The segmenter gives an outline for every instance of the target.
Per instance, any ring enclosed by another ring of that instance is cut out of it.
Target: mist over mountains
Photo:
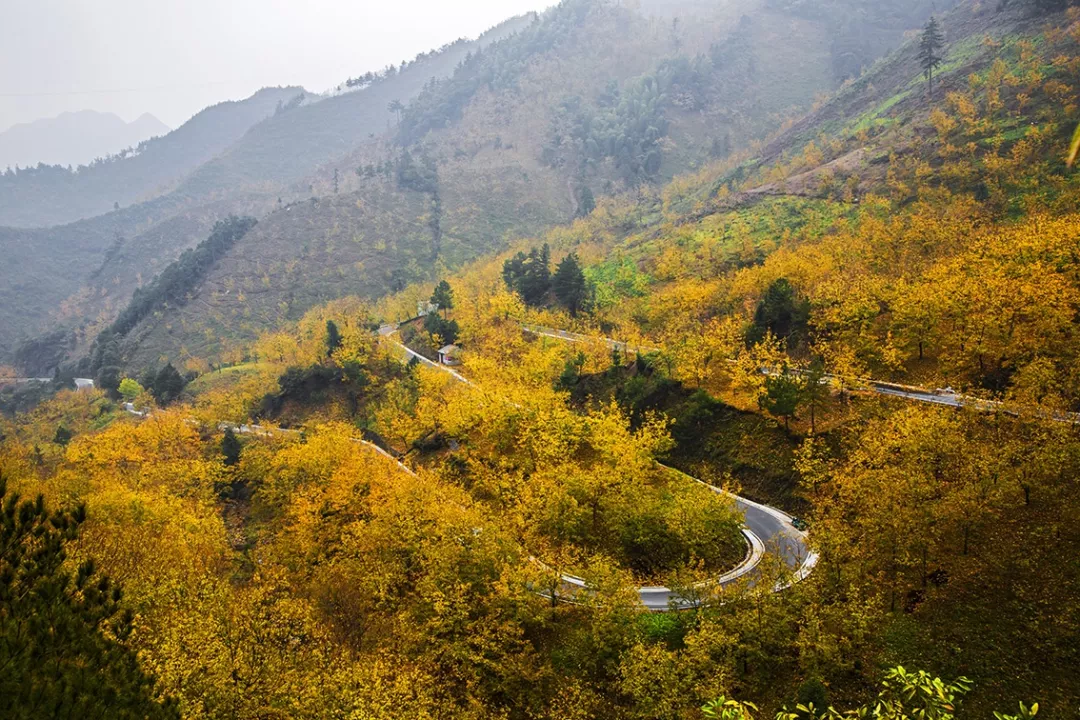
[[[326,94],[288,84],[208,107],[174,130],[80,167],[41,164],[0,173],[0,719],[241,720],[1037,720],[1080,717],[1080,126],[1080,0],[566,0],[379,69],[360,53],[377,40],[414,53],[424,27],[452,36],[448,17],[532,0],[265,3],[249,0],[122,0],[139,9],[138,24],[165,23],[191,59],[168,55],[173,73],[234,75],[257,62],[282,83],[306,60],[339,75]],[[70,46],[13,15],[0,25],[0,54],[22,60],[4,30],[68,51]],[[82,54],[89,65],[132,38],[74,19],[69,36],[110,45]],[[334,25],[346,60],[340,67],[315,58]],[[309,29],[269,43],[263,29]],[[69,72],[58,51],[33,57]],[[49,0],[75,17],[81,0]]]
[[[143,141],[169,133],[171,129],[151,114],[145,113],[129,124],[113,113],[85,110],[76,112],[67,112],[55,117],[17,124],[0,133],[0,168],[33,167],[39,164],[69,166],[87,165],[96,159],[106,157],[135,146]]]

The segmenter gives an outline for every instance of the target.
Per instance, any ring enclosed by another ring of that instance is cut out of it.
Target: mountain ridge
[[[153,138],[170,132],[170,128],[148,112],[129,123],[112,113],[87,110],[63,112],[56,116],[16,124],[0,132],[0,168],[35,167],[42,165],[80,166],[89,164],[96,159],[109,156]]]
[[[53,339],[43,357],[57,357],[81,345],[81,339],[120,310],[136,287],[149,280],[185,250],[198,245],[215,222],[234,214],[262,216],[275,208],[279,197],[290,201],[311,196],[306,184],[298,181],[319,163],[383,130],[389,119],[388,98],[406,100],[434,75],[450,71],[467,54],[530,21],[526,16],[509,19],[474,40],[454,43],[411,64],[407,70],[363,89],[308,103],[299,88],[268,89],[256,94],[240,110],[256,110],[229,141],[230,153],[215,152],[221,159],[211,164],[201,163],[202,169],[148,200],[64,225],[33,229],[0,227],[0,247],[10,258],[11,283],[0,287],[0,355],[13,356],[19,343],[28,342],[34,356],[40,353],[42,335]],[[41,199],[40,185],[57,176],[65,182],[77,180],[79,175],[55,168],[0,176],[0,204],[21,212],[33,203],[19,202],[18,192],[3,192],[14,187]],[[290,170],[275,181],[260,174],[276,153],[258,138],[273,138],[289,127],[296,131],[288,139]],[[206,123],[195,121],[238,108],[226,102],[203,112],[183,127],[200,132]],[[329,108],[364,108],[366,120],[358,123],[356,112],[341,112],[330,127],[319,127]],[[136,167],[147,155],[139,154],[100,166],[95,172],[109,172],[115,167]],[[39,321],[62,332],[42,333]],[[98,203],[112,197],[94,188]],[[162,150],[182,150],[182,144]]]
[[[228,101],[203,109],[173,132],[141,142],[135,147],[117,147],[117,153],[71,170],[57,165],[38,166],[0,173],[0,226],[28,228],[60,226],[106,214],[118,206],[125,207],[158,197],[198,166],[219,154],[257,123],[273,114],[277,107],[302,92],[302,88],[266,88],[241,101]]]

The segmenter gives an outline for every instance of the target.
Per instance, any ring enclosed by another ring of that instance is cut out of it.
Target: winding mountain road
[[[643,605],[650,610],[660,612],[689,609],[717,596],[727,588],[737,584],[755,584],[763,581],[765,570],[761,561],[769,556],[777,561],[769,564],[770,573],[783,567],[782,579],[771,577],[764,580],[773,583],[773,589],[778,592],[807,577],[817,564],[819,556],[809,548],[807,534],[794,527],[794,518],[780,510],[737,496],[659,463],[664,470],[706,487],[717,493],[731,496],[744,519],[743,533],[748,545],[747,555],[739,566],[720,577],[697,586],[694,591],[685,593],[665,587],[641,587],[636,590]],[[383,325],[378,334],[393,344],[405,357],[412,358],[427,366],[449,374],[465,384],[475,385],[454,370],[420,355],[395,339],[398,325]],[[563,574],[560,600],[572,601],[577,592],[587,591],[587,582],[579,577]],[[550,331],[550,337],[573,342],[593,341],[568,333]],[[637,349],[624,343],[618,343],[620,351],[633,351]]]
[[[793,517],[780,510],[736,495],[658,463],[661,468],[704,486],[715,492],[731,496],[744,519],[743,533],[748,545],[747,554],[738,567],[711,581],[699,584],[686,592],[664,587],[638,587],[637,592],[643,606],[652,611],[661,612],[689,609],[715,599],[726,589],[737,584],[752,586],[762,582],[771,582],[773,592],[780,592],[810,576],[820,557],[810,549],[807,534],[795,527]],[[970,407],[984,412],[995,411],[1011,412],[1002,403],[958,394],[950,389],[933,390],[866,379],[852,379],[834,375],[825,375],[821,382],[842,383],[884,396],[954,408]],[[608,338],[596,337],[540,326],[522,324],[523,329],[530,334],[575,343],[601,343],[610,349],[629,354],[659,350]],[[391,324],[380,327],[378,334],[401,351],[403,362],[415,361],[448,374],[460,383],[475,387],[474,383],[453,369],[422,356],[395,338],[400,325]],[[585,579],[561,573],[561,588],[554,593],[559,602],[573,602],[578,593],[589,591]],[[293,434],[299,431],[244,424],[220,423],[219,429],[254,435]],[[415,476],[416,472],[382,448],[366,440],[354,438],[354,442],[364,445],[393,462],[404,472]],[[1080,413],[1060,413],[1045,416],[1055,421],[1080,424]],[[125,403],[125,410],[132,415],[147,417],[149,413],[137,410],[131,403]],[[26,382],[40,379],[12,378],[8,380]],[[774,560],[766,568],[761,561],[767,558]]]
[[[854,378],[825,373],[822,377],[822,383],[842,384],[854,389],[861,389],[875,394],[928,404],[957,408],[971,408],[983,412],[1012,412],[1004,403],[957,393],[950,388],[940,389],[930,389],[887,382],[866,378]],[[535,325],[523,324],[522,328],[532,335],[576,343],[600,343],[612,350],[618,350],[624,354],[660,352],[659,348],[635,345],[605,337],[596,337]],[[1080,413],[1042,414],[1046,419],[1080,425]],[[767,369],[763,369],[762,373],[776,375]]]
[[[773,592],[779,592],[806,578],[816,566],[820,556],[809,548],[807,534],[795,528],[793,517],[780,510],[739,496],[731,495],[744,520],[743,533],[748,546],[746,557],[737,567],[720,577],[686,591],[679,591],[664,587],[639,587],[637,592],[642,604],[651,611],[662,612],[692,608],[717,597],[727,588],[736,585],[754,585],[763,581],[773,583]],[[1002,403],[958,394],[950,390],[932,390],[866,379],[852,379],[826,374],[822,382],[843,383],[884,396],[954,408],[971,407],[984,412],[1006,410]],[[609,349],[629,354],[659,350],[608,338],[596,337],[535,325],[522,325],[529,334],[575,343],[602,343]],[[459,382],[475,387],[474,383],[453,369],[424,357],[395,338],[399,325],[383,325],[377,333],[396,347],[404,362],[415,361],[449,375]],[[577,593],[588,592],[587,581],[576,576],[561,574],[562,587],[556,593],[558,601],[573,602]],[[219,429],[229,428],[238,433],[268,436],[277,433],[297,434],[296,430],[269,428],[257,425],[221,423]],[[392,461],[404,472],[415,475],[413,470],[379,446],[356,437],[356,441]],[[660,467],[721,494],[729,493],[659,463]],[[1048,417],[1056,421],[1080,424],[1080,414],[1064,413]],[[127,402],[125,410],[142,418],[148,416]],[[766,557],[773,560],[768,566],[769,577],[762,562]]]
[[[658,463],[660,468],[706,487],[714,492],[731,496],[744,519],[743,534],[747,542],[747,554],[738,566],[720,577],[708,582],[699,584],[689,592],[682,592],[665,587],[639,587],[637,592],[643,606],[651,611],[660,612],[689,609],[716,598],[727,588],[737,584],[754,585],[763,581],[772,583],[774,592],[779,592],[804,579],[812,572],[819,558],[808,546],[807,535],[795,527],[791,516],[779,510],[729,493],[676,470]],[[379,335],[388,340],[403,353],[405,361],[414,359],[427,366],[448,374],[461,383],[475,387],[474,383],[450,368],[430,360],[410,349],[393,337],[397,331],[397,325],[380,327]],[[298,430],[267,427],[255,424],[222,423],[217,424],[219,430],[230,429],[239,434],[269,437],[277,434],[298,435]],[[561,573],[561,588],[555,592],[557,601],[572,602],[578,593],[589,591],[585,579]],[[416,472],[379,446],[361,438],[352,439],[396,464],[400,470],[414,476]],[[140,418],[149,418],[149,411],[137,409],[131,402],[123,404],[125,412]],[[770,563],[767,578],[762,563],[767,556],[779,562]]]

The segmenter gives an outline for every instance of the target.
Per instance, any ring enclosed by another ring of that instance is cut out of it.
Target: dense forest
[[[1067,1],[962,2],[935,17],[866,1],[764,2],[775,14],[909,33],[879,62],[836,49],[838,88],[754,143],[721,140],[691,172],[663,177],[688,107],[712,103],[749,64],[753,16],[691,59],[658,58],[615,82],[551,93],[551,111],[533,123],[532,172],[559,170],[575,207],[564,222],[447,264],[466,217],[453,212],[458,170],[444,152],[496,88],[527,87],[538,77],[522,49],[568,43],[583,13],[626,9],[571,0],[422,90],[377,156],[362,156],[347,175],[363,189],[284,204],[264,220],[230,218],[135,296],[85,351],[98,387],[75,391],[62,372],[51,384],[17,385],[15,368],[0,368],[0,433],[0,661],[0,712],[15,717],[295,718],[577,720],[1070,718],[1080,704],[1080,370],[1080,8]],[[299,260],[241,265],[228,257],[242,244],[274,241],[338,259],[335,275],[308,275],[309,285],[334,287],[364,273],[391,288],[358,296],[312,288],[305,303],[277,309],[276,287],[306,272]],[[301,233],[359,203],[389,219],[369,238],[347,223],[315,241]],[[148,352],[140,337],[184,333],[175,353]],[[260,314],[226,349],[211,330]],[[617,170],[622,192],[592,192],[605,168]],[[273,297],[212,318],[236,294]],[[389,261],[393,231],[408,263]],[[365,242],[387,242],[381,250],[353,256]],[[856,42],[838,29],[833,49]],[[648,27],[678,32],[668,17]]]

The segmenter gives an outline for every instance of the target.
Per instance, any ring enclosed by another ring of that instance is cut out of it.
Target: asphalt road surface
[[[753,584],[762,581],[767,569],[775,591],[780,591],[810,574],[819,558],[808,546],[806,533],[799,531],[793,524],[794,519],[782,511],[733,495],[737,507],[742,512],[744,520],[743,532],[748,544],[747,556],[738,567],[714,580],[683,592],[664,587],[638,587],[638,594],[644,606],[654,612],[686,609],[716,598],[724,589],[736,584]],[[462,382],[474,384],[452,369],[424,358],[393,338],[397,326],[388,325],[380,328],[379,334],[387,338],[408,357],[417,359],[424,364],[450,374]],[[578,592],[587,592],[587,584],[582,578],[563,574],[559,599],[572,602]],[[571,342],[586,342],[594,339],[556,330],[525,328],[531,332]],[[638,348],[609,339],[610,346],[624,352],[636,352]],[[680,472],[687,481],[700,483],[717,493],[728,494],[724,491]],[[778,567],[786,570],[778,580],[772,575]],[[768,557],[777,562],[764,563]]]

